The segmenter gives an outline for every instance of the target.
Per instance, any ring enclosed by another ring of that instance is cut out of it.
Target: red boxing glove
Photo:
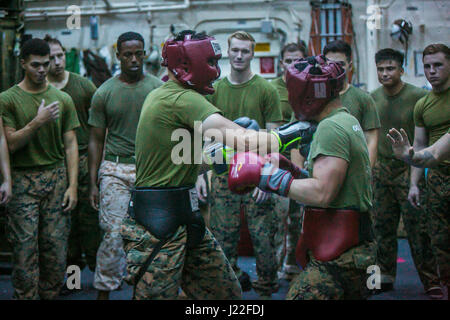
[[[259,185],[261,173],[261,169],[266,161],[261,157],[255,153],[251,152],[247,152],[243,153],[239,153],[235,154],[231,162],[229,170],[229,174],[228,185],[229,189],[234,193],[239,194],[245,194],[253,191],[255,187]]]
[[[309,178],[309,174],[307,170],[302,169],[296,165],[284,156],[278,153],[269,153],[271,154],[267,154],[264,158],[275,166],[281,169],[289,171],[295,179]]]

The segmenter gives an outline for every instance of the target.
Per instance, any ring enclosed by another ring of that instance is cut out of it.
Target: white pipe
[[[378,87],[377,74],[377,70],[376,65],[374,59],[375,54],[378,49],[378,30],[375,28],[370,29],[366,24],[366,42],[367,56],[366,54],[367,60],[367,91],[372,91]],[[373,0],[367,0],[367,9],[371,6],[376,6],[379,1]],[[391,0],[391,5],[393,2]]]
[[[80,14],[81,16],[92,15],[100,15],[120,13],[135,13],[148,12],[161,11],[182,10],[190,8],[190,0],[184,0],[184,4],[172,5],[158,6],[142,7],[138,8],[135,3],[133,8],[121,8],[106,10],[108,9],[94,9],[86,10],[82,10]],[[25,10],[25,18],[38,18],[59,17],[63,17],[72,15],[72,12],[62,11],[48,12],[45,10],[40,9],[38,10],[33,10],[33,12],[26,12],[30,10]]]
[[[111,10],[127,8],[136,8],[137,4],[136,2],[110,3],[109,0],[102,0],[106,3],[102,4],[93,6],[94,5],[77,5],[82,10],[93,9],[97,9],[102,10],[107,9]],[[64,11],[68,7],[55,6],[53,7],[37,8],[39,7],[27,8],[24,10],[27,12],[39,12],[44,10],[47,11]],[[145,6],[158,6],[158,3],[145,1],[147,2],[140,2],[139,5],[140,7]],[[179,5],[179,3],[170,2],[170,4],[166,4],[165,6]],[[109,3],[109,6],[106,4]]]
[[[214,5],[223,5],[221,4],[230,5],[251,4],[267,3],[271,3],[275,1],[273,0],[243,0],[239,1],[233,0],[220,0],[216,1],[212,0],[213,1],[192,1],[191,5],[193,6]]]
[[[191,1],[189,6],[217,5],[229,5],[252,4],[267,3],[271,3],[275,0],[243,0],[239,1],[233,0],[220,0],[216,1]],[[94,9],[102,12],[106,10],[110,13],[118,9],[126,9],[133,8],[138,11],[141,11],[137,7],[137,2],[117,3],[110,3],[109,0],[103,0],[105,4],[103,5],[96,5]],[[185,4],[182,5],[175,3],[169,5],[161,6],[154,2],[139,2],[138,4],[140,9],[146,9],[143,7],[151,7],[146,10],[152,10],[152,8],[163,8],[169,10],[172,8],[179,9],[186,9],[185,5],[190,1],[185,1]],[[47,7],[43,8],[26,8],[24,13],[39,12],[51,12],[49,11],[65,12],[66,7]],[[82,10],[94,10],[92,5],[82,5],[78,7]]]
[[[257,17],[237,18],[233,18],[229,17],[227,18],[209,19],[205,19],[198,22],[193,28],[193,30],[198,30],[199,26],[205,23],[212,23],[228,21],[236,21],[241,20],[252,21],[256,21],[265,19],[268,17]],[[284,20],[278,17],[270,16],[269,15],[268,19],[270,19],[275,21],[279,21],[283,23],[289,28],[289,24]]]

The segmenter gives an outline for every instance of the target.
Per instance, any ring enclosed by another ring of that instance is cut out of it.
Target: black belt
[[[167,188],[157,188],[137,187],[132,192],[130,207],[130,216],[143,226],[156,237],[160,240],[172,237],[180,225],[187,224],[193,212],[199,211],[198,206],[198,199],[195,190],[191,187]]]
[[[145,188],[139,187],[131,191],[132,193],[129,208],[129,214],[137,223],[141,225],[160,241],[156,244],[153,250],[140,269],[136,278],[134,285],[133,300],[135,297],[135,291],[138,283],[147,270],[151,263],[165,243],[173,236],[181,225],[186,225],[187,229],[187,247],[190,248],[197,246],[203,239],[205,232],[205,226],[203,218],[198,207],[198,200],[196,192],[192,187],[166,188]]]

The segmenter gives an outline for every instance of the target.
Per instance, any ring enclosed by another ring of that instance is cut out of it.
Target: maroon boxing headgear
[[[165,42],[162,52],[163,61],[161,66],[166,66],[169,70],[173,72],[178,81],[192,88],[202,94],[210,94],[215,93],[211,83],[220,76],[220,68],[216,62],[222,57],[219,43],[212,37],[205,36],[203,39],[196,39],[192,38],[192,34],[184,34],[184,40],[178,41],[174,39],[170,39]],[[211,60],[214,60],[213,66],[210,64]]]
[[[321,112],[329,101],[339,96],[339,92],[343,89],[345,78],[345,70],[337,63],[328,60],[322,55],[297,60],[288,67],[286,74],[286,83],[288,91],[288,99],[297,119],[302,120],[310,120]]]

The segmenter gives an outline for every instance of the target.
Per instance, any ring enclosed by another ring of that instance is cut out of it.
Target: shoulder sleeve
[[[219,87],[219,81],[216,81],[213,85],[215,92],[212,94],[206,95],[205,97],[207,100],[209,102],[214,105],[215,105],[215,99],[217,95],[218,85]]]
[[[72,99],[69,95],[64,92],[62,92],[64,95],[63,99],[64,103],[64,109],[62,123],[62,129],[63,133],[74,129],[80,126],[80,125],[76,111],[76,109]]]
[[[281,109],[281,105],[279,93],[275,87],[267,81],[264,88],[265,92],[264,111],[264,115],[266,123],[273,122],[278,122],[283,121],[283,117]]]
[[[418,100],[414,108],[414,120],[415,126],[420,127],[425,127],[425,124],[423,118],[423,111],[424,107],[425,97],[422,97],[422,98]]]
[[[13,129],[17,129],[14,112],[13,111],[14,106],[10,101],[10,100],[6,95],[5,93],[1,94],[0,95],[0,116],[2,117],[3,121],[3,127],[7,126],[13,128]]]
[[[85,89],[89,94],[92,97],[96,91],[97,89],[93,82],[88,79],[85,78]]]
[[[363,97],[362,101],[364,108],[364,109],[361,126],[364,131],[367,130],[377,129],[381,127],[381,125],[377,109],[376,108],[374,99],[368,94],[365,93],[361,96]]]
[[[153,75],[153,80],[155,88],[157,88],[163,85],[165,83],[162,80],[154,76]]]
[[[86,100],[88,101],[88,105],[87,103],[86,108],[90,108],[91,106],[92,99],[97,89],[97,88],[89,79],[85,78],[82,79],[84,79],[83,84],[84,91],[86,95]]]
[[[106,113],[105,104],[105,100],[102,93],[100,87],[95,93],[93,96],[91,103],[91,107],[89,110],[89,115],[88,124],[94,127],[103,128],[107,128]]]
[[[319,126],[316,133],[314,135],[313,142],[311,146],[311,152],[310,159],[314,159],[320,155],[338,157],[350,162],[350,140],[346,131],[340,126],[336,122],[328,120],[324,120]]]
[[[146,85],[152,88],[151,89],[151,90],[155,89],[163,85],[164,83],[163,81],[156,77],[152,75],[148,75],[145,77],[147,77],[146,81],[148,81]]]
[[[183,123],[190,128],[194,128],[195,121],[203,122],[206,118],[215,113],[223,114],[220,110],[213,105],[203,96],[194,92],[188,91],[179,97],[176,102],[179,107],[180,112],[177,115],[182,123]]]
[[[369,93],[369,94],[375,103],[376,105],[377,95],[377,89],[372,91]]]

